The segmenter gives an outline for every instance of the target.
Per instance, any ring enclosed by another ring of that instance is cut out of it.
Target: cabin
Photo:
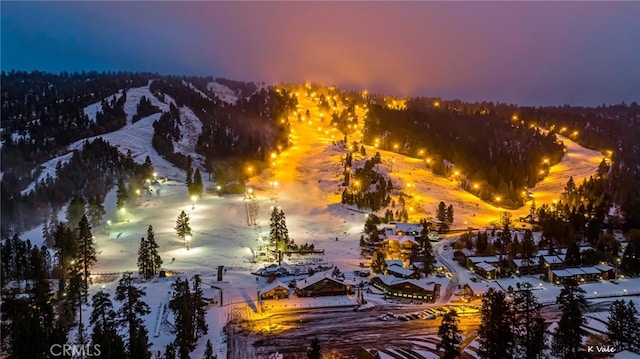
[[[490,255],[492,256],[468,256],[466,259],[466,267],[471,270],[475,270],[474,269],[478,263],[484,262],[490,264],[497,264],[501,261],[499,257],[495,255]]]
[[[378,275],[371,279],[372,286],[382,291],[387,295],[397,297],[415,299],[421,300],[429,302],[434,302],[439,297],[440,291],[440,284],[432,282],[425,282],[414,279],[405,279],[387,275]]]
[[[590,267],[576,267],[560,269],[551,270],[550,280],[551,282],[559,285],[563,283],[570,278],[578,282],[590,282],[597,281],[601,279],[601,271],[597,269],[594,265]]]
[[[395,264],[390,266],[389,265],[386,269],[387,275],[392,275],[396,277],[409,279],[411,278],[415,279],[419,279],[420,277],[420,273],[410,269]]]
[[[269,299],[281,299],[289,297],[289,289],[286,285],[279,281],[275,281],[265,286],[259,290],[258,294],[260,299],[264,300]]]
[[[456,261],[462,266],[466,266],[468,256],[469,257],[474,256],[474,252],[466,248],[464,248],[455,251],[453,256]]]
[[[418,252],[419,244],[413,236],[407,235],[388,235],[383,241],[383,246],[386,250],[388,255],[392,257],[407,257],[413,255]]]
[[[600,275],[601,279],[606,280],[616,279],[615,276],[615,271],[614,267],[604,264],[599,264],[594,266],[594,268],[600,272]]]
[[[322,296],[345,295],[351,293],[351,287],[347,285],[339,279],[333,277],[326,272],[320,272],[297,282],[296,283],[295,292],[298,297],[311,297]]]
[[[565,265],[564,263],[565,255],[541,255],[540,258],[540,263],[546,268],[556,269],[560,269],[564,267]]]
[[[261,276],[274,276],[279,277],[286,276],[290,275],[290,271],[284,266],[286,265],[279,266],[275,264],[272,264],[268,266],[263,268],[258,269],[254,274]]]
[[[391,222],[378,225],[377,229],[382,236],[386,237],[394,235],[409,235],[414,237],[419,237],[421,233],[422,229],[422,225],[418,223],[405,223],[401,222],[391,221]]]
[[[518,258],[512,259],[511,263],[513,271],[518,275],[524,275],[539,274],[543,271],[540,265],[540,257],[531,257],[533,258],[526,259]]]
[[[497,278],[498,268],[492,264],[484,262],[479,262],[474,265],[474,272],[478,274],[480,276],[486,279],[493,280]]]
[[[502,288],[495,282],[486,283],[482,282],[470,282],[466,283],[462,286],[462,294],[466,297],[472,300],[475,299],[482,298],[485,293],[492,287],[495,291],[502,291]]]

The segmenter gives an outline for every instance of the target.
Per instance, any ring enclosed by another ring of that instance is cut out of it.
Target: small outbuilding
[[[279,281],[275,281],[260,289],[258,293],[261,300],[268,299],[281,299],[289,297],[289,289],[286,285]]]

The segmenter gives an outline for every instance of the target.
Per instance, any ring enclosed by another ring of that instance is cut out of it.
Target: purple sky
[[[12,3],[3,1],[0,6],[2,19],[1,68],[44,71],[115,70],[151,71],[166,74],[214,75],[233,79],[272,82],[313,81],[397,95],[439,96],[448,99],[501,101],[527,105],[561,104],[592,105],[640,101],[640,2],[409,2],[393,3],[371,2],[191,2],[70,2],[60,3],[44,2]]]

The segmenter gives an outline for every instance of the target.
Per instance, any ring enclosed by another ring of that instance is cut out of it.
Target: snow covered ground
[[[230,315],[239,311],[249,311],[255,304],[257,290],[266,283],[250,273],[263,264],[252,264],[252,251],[258,244],[258,238],[267,235],[270,210],[275,204],[284,210],[290,235],[297,244],[310,243],[325,251],[324,261],[339,267],[345,273],[351,273],[361,263],[359,242],[366,212],[340,204],[342,175],[341,159],[346,153],[344,148],[333,142],[344,136],[329,126],[329,116],[322,118],[316,105],[311,100],[300,98],[300,111],[310,110],[311,118],[299,123],[295,114],[291,116],[293,146],[280,154],[271,168],[251,178],[247,184],[256,192],[259,210],[256,226],[247,226],[246,201],[240,195],[218,196],[205,193],[193,206],[184,183],[184,173],[158,155],[151,145],[152,124],[161,114],[155,114],[101,137],[125,152],[131,150],[133,157],[141,162],[149,155],[160,178],[169,177],[169,181],[156,184],[126,209],[125,216],[118,217],[115,211],[115,191],[110,191],[105,200],[106,218],[113,221],[109,228],[105,225],[93,229],[99,259],[92,273],[135,271],[139,241],[146,233],[148,225],[153,225],[164,263],[163,269],[181,273],[190,278],[197,273],[202,274],[204,282],[221,288],[225,299],[222,307],[212,306],[209,310],[210,337],[221,358],[225,357],[221,328]],[[379,170],[387,173],[396,186],[404,188],[408,182],[415,186],[407,203],[412,221],[434,214],[440,200],[453,205],[455,210],[455,227],[483,227],[498,220],[500,209],[462,190],[455,181],[433,175],[420,160],[380,150],[383,162]],[[595,172],[602,157],[600,153],[583,148],[568,139],[563,139],[568,150],[561,163],[552,167],[549,176],[533,190],[538,204],[558,198],[570,175],[578,183]],[[162,350],[172,337],[166,326],[161,326],[158,337],[154,336],[159,310],[168,299],[171,279],[157,279],[143,285],[147,291],[147,301],[153,311],[145,319],[154,350]],[[184,137],[177,148],[184,153],[192,152],[201,124],[190,109],[182,108]],[[182,209],[190,215],[193,235],[189,251],[173,230],[176,218]],[[128,118],[135,113],[134,99],[144,95],[165,111],[169,104],[158,102],[146,86],[128,91],[126,109]],[[615,285],[608,283],[585,284],[588,292],[618,292],[625,288],[638,287],[639,282],[631,280]],[[542,300],[554,300],[559,288],[546,284],[535,294]],[[37,228],[23,235],[34,243],[42,243],[41,230]],[[228,268],[223,282],[215,282],[214,272],[219,264]],[[117,283],[110,283],[92,285],[92,291],[103,289],[112,291]],[[193,355],[198,358],[204,351],[205,337],[199,344]],[[358,154],[354,156],[354,166],[361,166],[365,159]],[[514,211],[514,217],[527,214],[526,207]],[[44,168],[55,168],[55,162],[65,158],[58,158],[47,163]],[[376,153],[375,147],[365,146],[369,157]],[[205,188],[214,185],[203,175]],[[81,146],[81,140],[68,147],[72,150]],[[357,132],[350,135],[349,142],[361,135]],[[278,182],[277,187],[269,185],[274,181]],[[459,269],[461,277],[466,270]]]
[[[238,95],[228,87],[224,85],[214,81],[207,84],[207,89],[212,92],[221,100],[229,104],[234,105],[238,99]]]

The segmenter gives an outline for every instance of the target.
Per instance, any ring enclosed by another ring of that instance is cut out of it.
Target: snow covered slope
[[[214,81],[207,84],[207,89],[212,92],[221,100],[229,104],[234,104],[237,102],[238,98],[237,94],[228,87],[224,85]]]
[[[148,86],[129,89],[124,107],[127,118],[127,125],[115,131],[108,133],[79,140],[67,147],[69,151],[80,149],[85,141],[91,141],[98,137],[100,137],[119,149],[123,153],[131,152],[134,159],[138,162],[144,162],[147,155],[151,159],[155,170],[170,178],[180,180],[184,179],[184,172],[166,160],[156,152],[151,143],[154,131],[152,123],[160,118],[161,112],[139,120],[135,124],[131,121],[137,110],[137,106],[142,96],[148,97],[153,105],[158,107],[164,112],[169,110],[170,103],[176,103],[169,95],[164,96],[165,102],[160,101],[150,91]],[[193,156],[195,165],[202,165],[203,157],[195,153],[195,147],[203,125],[192,110],[186,107],[180,109],[181,122],[180,129],[182,136],[181,140],[175,143],[175,151],[181,153]],[[21,191],[23,195],[34,189],[35,183],[44,180],[49,176],[55,178],[55,168],[58,162],[67,163],[73,154],[70,152],[41,164],[42,170],[37,180]],[[95,113],[102,108],[99,102],[85,108],[85,113],[93,115],[95,121]]]

